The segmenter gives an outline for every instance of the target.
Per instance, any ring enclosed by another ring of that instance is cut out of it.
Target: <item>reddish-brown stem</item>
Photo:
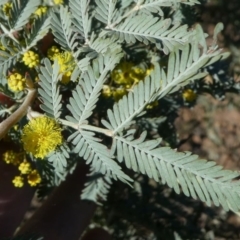
[[[0,140],[6,135],[10,128],[16,124],[22,117],[26,115],[28,108],[33,102],[37,94],[37,93],[36,89],[30,89],[29,88],[28,93],[24,101],[20,107],[12,114],[6,119],[2,122],[0,124]]]

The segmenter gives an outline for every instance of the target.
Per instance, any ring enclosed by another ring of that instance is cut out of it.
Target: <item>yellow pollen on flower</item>
[[[23,58],[22,59],[25,65],[29,67],[30,68],[32,68],[38,65],[39,65],[39,55],[30,50],[28,51],[23,54]]]
[[[23,177],[19,176],[16,176],[12,181],[12,182],[14,186],[19,188],[23,187],[24,183],[24,181]]]
[[[67,51],[65,51],[65,52],[57,54],[55,54],[54,58],[53,56],[53,60],[57,60],[59,65],[60,65],[60,73],[62,73],[62,78],[61,82],[64,84],[65,84],[69,83],[71,75],[76,65],[73,57],[71,52]]]
[[[10,151],[6,151],[3,155],[2,157],[3,161],[4,161],[8,164],[18,165],[23,159],[23,153],[16,152],[12,150],[8,150]]]
[[[192,102],[196,100],[197,96],[197,94],[191,89],[187,89],[183,91],[182,96],[184,100],[188,102]]]
[[[18,168],[22,175],[23,174],[27,174],[31,171],[31,167],[30,163],[25,160],[26,161],[24,161],[20,164]]]
[[[39,6],[35,12],[35,15],[41,16],[45,13],[47,12],[47,7],[45,6]]]
[[[146,75],[146,71],[141,68],[134,66],[134,64],[133,63],[124,61],[117,65],[115,69],[113,70],[111,74],[111,78],[114,82],[115,84],[122,85],[132,85],[137,83],[141,80],[143,80]]]
[[[54,4],[58,5],[63,4],[63,0],[53,0]]]
[[[57,55],[58,54],[60,53],[60,49],[56,46],[52,46],[49,50],[48,48],[47,55],[50,60],[54,60],[54,59]]]
[[[45,116],[41,116],[31,120],[28,124],[24,126],[23,131],[22,138],[23,146],[26,152],[31,153],[34,157],[43,159],[45,157],[51,152],[55,150],[57,146],[61,145],[63,141],[61,133],[61,128],[60,126],[55,120]]]
[[[14,74],[10,74],[7,79],[8,79],[8,85],[11,91],[12,90],[13,92],[17,92],[22,91],[25,89],[26,84],[26,80],[21,74],[17,73],[12,73]]]
[[[38,185],[41,181],[41,178],[39,174],[36,170],[34,170],[27,176],[29,185],[33,187],[34,186]]]
[[[10,13],[12,8],[12,3],[8,3],[10,2],[6,3],[5,3],[2,8],[5,15],[9,17],[10,17]]]

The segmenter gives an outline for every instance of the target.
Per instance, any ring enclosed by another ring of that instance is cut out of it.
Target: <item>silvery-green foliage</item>
[[[38,41],[42,39],[49,29],[50,23],[50,18],[44,17],[37,19],[34,23],[30,33],[26,39],[25,39],[27,46],[23,47],[19,42],[14,35],[17,31],[22,29],[29,21],[30,16],[32,15],[40,4],[40,0],[32,1],[24,0],[18,1],[20,0],[12,0],[12,7],[10,11],[10,16],[14,16],[6,20],[1,17],[1,21],[0,26],[3,34],[1,34],[1,42],[3,46],[4,46],[6,50],[0,50],[0,72],[4,75],[6,74],[7,70],[14,66],[19,59],[22,54],[27,51],[34,46],[35,46]]]
[[[110,189],[110,187],[112,183],[111,178],[100,175],[102,174],[97,174],[93,166],[89,175],[88,173],[88,175],[89,179],[87,183],[85,183],[85,187],[82,193],[81,198],[85,200],[97,201],[95,200],[99,198],[97,197],[101,197],[101,199],[105,200],[107,199],[107,195]],[[100,201],[99,204],[101,205]]]
[[[24,0],[21,1],[17,0],[13,0],[12,3],[12,7],[10,13],[11,16],[14,16],[14,18],[10,18],[9,23],[10,23],[11,31],[16,31],[20,29],[27,23],[28,23],[30,15],[35,11],[40,4],[40,0],[36,0],[32,1]]]
[[[0,5],[2,5],[8,2],[8,0],[0,0]]]
[[[194,32],[187,31],[188,26],[186,25],[181,26],[178,24],[172,25],[171,19],[166,19],[162,20],[157,17],[150,15],[142,14],[140,15],[131,15],[130,17],[126,18],[124,22],[112,27],[102,32],[101,36],[104,36],[105,34],[114,36],[121,42],[126,42],[127,44],[134,43],[138,41],[143,42],[146,46],[150,43],[154,43],[158,49],[163,50],[166,55],[175,48],[185,44],[185,43],[189,42]]]
[[[82,1],[74,0],[70,0],[69,3],[73,19],[72,21],[79,32],[85,40],[85,41],[88,39],[90,30],[91,28],[91,19],[89,16],[88,10],[89,4],[90,1],[80,0]]]
[[[70,156],[69,157],[69,152],[70,150],[66,144],[64,144],[54,152],[50,154],[47,158],[48,162],[53,166],[54,172],[53,186],[57,186],[63,181],[64,181],[70,169],[66,168],[68,167],[67,161]]]
[[[122,53],[118,51],[110,54],[106,54],[104,57],[101,55],[93,61],[93,67],[89,66],[87,70],[81,76],[79,83],[80,84],[76,86],[76,90],[73,91],[73,97],[70,98],[70,102],[71,104],[67,106],[71,112],[74,118],[67,116],[66,119],[74,122],[78,123],[79,126],[85,123],[88,117],[92,115],[92,111],[95,107],[100,94],[104,83],[106,80],[107,75],[111,69],[113,69],[115,65],[119,62],[122,56]]]
[[[74,153],[86,161],[91,167],[90,181],[86,185],[81,198],[97,201],[98,197],[105,198],[112,180],[119,180],[130,185],[133,180],[123,171],[120,164],[124,163],[126,167],[138,173],[144,174],[158,182],[169,185],[177,194],[181,191],[187,196],[200,199],[210,206],[212,202],[217,206],[223,206],[226,210],[230,209],[236,211],[240,210],[240,182],[235,180],[240,174],[235,171],[224,170],[214,162],[203,160],[188,152],[178,152],[168,147],[161,147],[161,139],[148,140],[146,132],[136,135],[136,119],[145,114],[146,106],[152,102],[177,91],[191,82],[203,78],[207,73],[198,70],[228,56],[220,51],[216,43],[216,35],[222,28],[222,24],[216,26],[213,43],[209,48],[206,43],[206,36],[199,25],[190,30],[179,22],[173,23],[171,18],[164,18],[162,8],[171,7],[173,12],[175,4],[183,3],[191,5],[200,3],[196,0],[175,1],[171,0],[140,0],[132,1],[98,0],[93,3],[88,0],[69,0],[69,6],[62,6],[54,9],[50,15],[50,20],[41,18],[36,23],[27,41],[29,45],[26,49],[21,49],[10,53],[8,49],[0,52],[0,70],[5,73],[15,63],[17,58],[45,34],[51,21],[51,29],[55,37],[55,41],[64,49],[72,53],[76,64],[71,78],[72,82],[71,96],[65,99],[64,92],[67,87],[60,84],[59,64],[55,61],[52,65],[48,59],[43,60],[39,72],[39,97],[42,102],[41,107],[47,115],[60,122],[69,135],[65,143],[67,147],[61,147],[55,152],[48,156],[48,160],[55,172],[54,179],[49,179],[57,184],[68,174],[69,155]],[[96,107],[104,84],[109,79],[109,75],[125,55],[125,49],[134,45],[149,49],[154,48],[158,52],[168,54],[168,61],[167,68],[162,67],[158,58],[153,58],[151,63],[154,67],[150,74],[136,84],[126,95],[107,110],[106,115],[101,118],[97,124],[93,124],[94,113],[99,111]],[[15,1],[13,11],[17,15],[9,25],[0,24],[4,34],[2,41],[6,46],[6,37],[18,44],[12,33],[13,30],[22,28],[28,18],[38,5],[35,1]],[[111,138],[112,142],[105,145],[101,133]],[[62,100],[68,101],[68,105],[62,104]],[[61,119],[63,110],[67,114]]]
[[[43,104],[41,104],[41,108],[44,110],[47,115],[53,118],[57,119],[60,117],[62,104],[61,103],[62,96],[61,95],[60,96],[58,83],[61,78],[61,75],[59,75],[59,70],[60,68],[57,61],[54,62],[53,67],[48,59],[44,59],[44,67],[40,67],[41,73],[40,75],[39,73],[39,77],[41,81],[39,84],[42,87],[38,89],[40,95],[43,102]]]
[[[42,37],[46,35],[49,30],[50,26],[50,17],[40,17],[35,20],[31,29],[31,31],[27,39],[26,40],[26,45],[30,48],[36,45],[38,41],[42,39]]]
[[[7,47],[5,51],[0,50],[0,70],[1,74],[5,75],[8,69],[14,65],[15,65],[18,59],[20,58],[21,54],[18,49],[13,49],[13,47],[10,51]],[[2,43],[4,47],[5,46],[2,39],[4,39],[4,36],[1,40]]]
[[[51,21],[53,32],[53,33],[55,37],[55,41],[61,45],[64,49],[69,50],[73,50],[72,46],[74,43],[72,24],[71,17],[70,13],[67,8],[65,8],[61,7],[59,12],[52,12],[51,17],[52,15]]]

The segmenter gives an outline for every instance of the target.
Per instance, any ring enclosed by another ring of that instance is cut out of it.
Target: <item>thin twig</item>
[[[6,135],[10,128],[14,126],[23,116],[25,116],[28,110],[28,107],[31,106],[32,102],[33,102],[37,94],[37,93],[36,89],[28,89],[28,93],[24,101],[20,107],[15,112],[2,122],[0,124],[0,140]]]

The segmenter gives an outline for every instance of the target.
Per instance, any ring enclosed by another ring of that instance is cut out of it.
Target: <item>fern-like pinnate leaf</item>
[[[191,5],[190,6],[197,4],[201,4],[201,2],[197,0],[186,0],[182,1],[180,0],[181,2],[187,5]]]
[[[168,94],[172,93],[178,90],[182,87],[186,85],[191,81],[202,78],[207,75],[207,72],[199,72],[199,69],[204,67],[228,56],[228,54],[222,53],[218,50],[214,51],[208,51],[204,46],[204,50],[201,55],[198,46],[198,41],[197,39],[192,43],[182,47],[182,53],[181,50],[176,50],[169,55],[168,68],[167,72],[156,63],[150,76],[147,76],[143,82],[141,81],[125,96],[116,103],[114,105],[112,111],[110,108],[107,112],[109,122],[102,120],[103,125],[112,131],[116,134],[127,128],[131,124],[133,119],[138,116],[144,114],[144,107],[151,102],[161,98]]]
[[[58,42],[64,49],[72,52],[76,63],[79,69],[79,70],[84,71],[86,70],[88,65],[89,65],[89,60],[92,58],[86,57],[80,60],[78,59],[79,55],[83,50],[83,49],[79,44],[78,37],[78,33],[74,32],[72,20],[72,16],[67,7],[65,7],[61,6],[59,11],[61,12],[52,13],[52,17],[51,22],[53,33],[55,37],[56,42]]]
[[[167,19],[163,20],[158,18],[151,15],[143,14],[128,17],[123,23],[105,30],[101,34],[102,37],[104,34],[113,35],[121,42],[132,43],[136,43],[136,41],[140,41],[147,45],[150,43],[154,43],[158,49],[163,50],[166,55],[171,51],[180,46],[186,44],[190,41],[194,31],[191,32],[187,31],[188,27],[187,25],[182,25],[176,24],[171,27],[172,22],[171,19]]]
[[[77,47],[76,36],[73,31],[72,16],[70,12],[68,11],[68,7],[65,7],[61,6],[59,12],[52,13],[52,20],[51,18],[52,29],[56,42],[58,42],[63,48],[67,50],[71,50],[76,53],[75,49],[73,49]]]
[[[169,56],[167,74],[164,69],[161,69],[161,87],[159,93],[158,99],[159,99],[178,90],[182,87],[186,85],[191,81],[202,78],[207,75],[207,72],[199,72],[199,69],[207,66],[221,59],[226,58],[229,54],[221,53],[221,50],[212,51],[208,51],[201,53],[198,47],[198,41],[193,41],[193,43],[186,45],[182,47],[181,52],[179,50],[172,52]]]
[[[173,5],[174,4],[176,4],[176,0],[167,0],[169,1],[163,0],[145,0],[147,1],[142,0],[138,0],[137,3],[137,5],[135,7],[136,11],[142,11],[147,14],[156,13],[157,13],[161,16],[165,15],[164,14],[162,10],[162,7],[169,7]]]
[[[92,169],[91,168],[91,173],[87,176],[89,176],[89,180],[85,183],[85,187],[82,192],[81,197],[82,200],[89,200],[97,203],[100,205],[101,205],[101,201],[100,203],[99,200],[104,201],[106,201],[108,192],[109,192],[110,188],[110,186],[112,183],[111,179],[107,177],[102,176],[102,174],[97,173]]]
[[[38,89],[40,95],[43,102],[43,104],[41,104],[41,108],[45,111],[48,116],[57,119],[60,117],[62,104],[61,103],[62,96],[60,95],[58,83],[61,78],[61,76],[59,73],[60,67],[57,62],[57,60],[54,61],[53,68],[51,63],[48,59],[44,59],[44,64],[45,66],[40,67],[41,73],[39,76],[40,80],[39,85],[42,87]]]
[[[240,176],[240,173],[236,171],[224,170],[214,162],[199,159],[197,155],[193,155],[189,152],[177,152],[168,147],[158,147],[161,141],[162,140],[151,140],[145,141],[147,133],[144,131],[138,139],[134,139],[132,133],[123,137],[119,136],[114,136],[114,142],[112,146],[112,153],[116,153],[118,162],[124,161],[127,167],[137,172],[140,172],[155,180],[172,187],[177,194],[182,190],[186,196],[191,196],[195,199],[199,198],[203,202],[210,206],[212,202],[217,206],[222,206],[226,210],[240,211],[240,181],[235,181],[236,178]]]
[[[89,47],[97,53],[105,54],[105,53],[110,51],[111,49],[111,52],[119,52],[121,50],[121,46],[120,45],[116,40],[116,39],[112,37],[110,38],[96,38],[95,40],[95,36],[93,33],[89,42]]]
[[[110,26],[115,15],[117,11],[116,6],[117,0],[97,0],[95,1],[97,5],[96,11],[96,15],[95,16],[98,20],[102,22],[108,26]]]
[[[21,56],[21,52],[16,52],[13,54],[11,54],[5,51],[0,51],[0,72],[5,75],[6,75],[7,72],[9,68],[10,68],[14,65],[15,65],[17,61],[20,57]]]
[[[140,81],[131,91],[116,103],[114,105],[112,110],[108,109],[107,113],[109,121],[102,120],[102,124],[109,129],[112,130],[114,135],[120,132],[125,128],[128,128],[132,123],[133,118],[141,115],[145,113],[144,109],[147,104],[153,101],[156,96],[157,91],[160,89],[160,69],[158,64],[155,64],[154,70],[152,71],[151,75],[146,77],[144,81]]]
[[[109,150],[102,144],[98,142],[101,140],[94,137],[94,133],[89,131],[80,130],[73,133],[68,139],[68,141],[70,141],[75,145],[74,152],[78,153],[79,156],[84,158],[85,159],[87,164],[91,164],[94,168],[95,171],[100,173],[107,177],[108,177],[112,178],[116,180],[118,179],[124,182],[130,184],[128,183],[132,181],[130,177],[128,176],[122,171],[120,166],[113,160]]]
[[[31,31],[26,41],[27,41],[27,45],[29,49],[30,48],[36,45],[38,41],[42,39],[48,32],[50,27],[50,17],[38,17],[34,22],[31,28]]]
[[[50,154],[47,158],[48,162],[53,166],[54,172],[54,176],[52,180],[51,178],[52,184],[53,186],[57,186],[63,181],[64,181],[68,173],[68,168],[67,170],[68,164],[67,159],[70,157],[68,152],[71,151],[65,143],[64,145],[60,146],[57,150],[51,153]]]
[[[17,0],[13,0],[12,5],[11,12],[10,10],[10,15],[15,16],[9,19],[11,30],[12,31],[16,31],[21,29],[24,25],[28,23],[30,16],[34,13],[41,2],[40,0],[28,1],[30,0],[20,0],[22,1]]]
[[[70,150],[66,145],[62,145],[61,147],[54,152],[53,152],[48,156],[48,160],[53,166],[56,172],[62,173],[66,172],[67,163],[67,159],[69,158],[68,150],[69,152]]]
[[[81,35],[85,38],[85,43],[88,38],[89,33],[91,26],[91,18],[89,18],[89,12],[88,14],[89,6],[89,0],[70,0],[69,3],[69,4],[73,18],[72,21],[75,26],[78,30]]]
[[[201,3],[197,0],[138,0],[136,5],[135,8],[138,11],[143,11],[148,14],[151,13],[159,13],[160,17],[164,15],[162,9],[160,8],[165,7],[170,7],[174,5],[176,5],[176,3],[181,3],[189,5],[199,4]]]
[[[103,55],[99,55],[99,57],[93,61],[93,67],[89,66],[87,71],[83,73],[82,78],[76,88],[73,92],[73,97],[70,98],[70,104],[66,105],[72,114],[73,117],[67,115],[66,119],[70,121],[78,124],[80,129],[81,125],[87,124],[87,120],[91,115],[101,92],[104,83],[107,75],[114,67],[120,60],[122,56],[118,51],[114,54],[102,56]]]

